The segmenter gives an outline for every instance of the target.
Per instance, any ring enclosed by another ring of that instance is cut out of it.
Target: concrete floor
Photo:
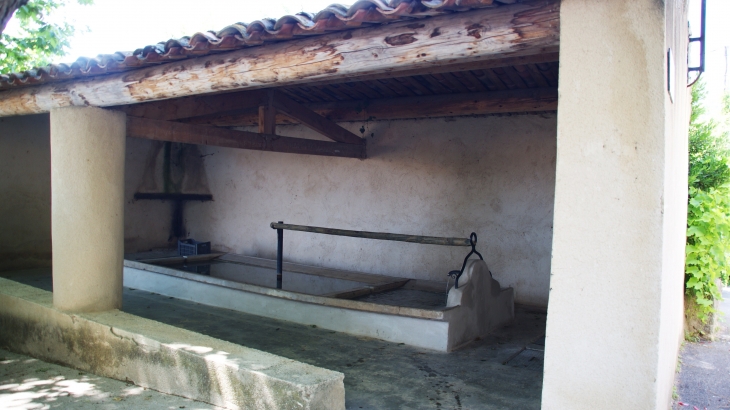
[[[495,332],[490,336],[462,350],[447,354],[334,332],[312,327],[197,304],[142,291],[124,288],[124,311],[133,314],[215,337],[224,340],[340,372],[345,373],[346,407],[350,409],[539,409],[542,388],[543,356],[539,345],[530,345],[531,349],[523,351],[506,364],[502,363],[542,336],[545,329],[545,314],[517,308],[515,324]],[[49,270],[37,270],[18,276],[12,275],[11,279],[49,290],[51,286]]]
[[[14,410],[47,409],[134,409],[145,410],[172,409],[205,410],[222,408],[184,398],[160,393],[120,381],[93,375],[10,352],[0,349],[0,409]]]
[[[677,398],[674,404],[674,409],[691,409],[695,408],[711,410],[730,409],[730,288],[726,288],[722,291],[724,299],[720,304],[719,311],[721,312],[720,327],[716,340],[712,342],[705,341],[693,343],[685,342],[680,353],[680,371],[676,385]]]

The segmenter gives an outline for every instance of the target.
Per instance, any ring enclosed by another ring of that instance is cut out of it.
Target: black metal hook
[[[466,266],[467,262],[471,255],[476,254],[482,260],[484,260],[482,256],[475,248],[478,241],[477,234],[474,232],[472,232],[469,238],[470,244],[472,248],[465,258],[462,266],[460,271],[455,270],[448,273],[448,276],[455,277],[455,284],[454,288],[458,290],[458,282],[460,277],[463,273]]]

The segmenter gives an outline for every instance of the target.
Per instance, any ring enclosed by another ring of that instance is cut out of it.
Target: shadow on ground
[[[201,409],[221,409],[214,406],[179,397],[168,395],[119,381],[97,376],[58,365],[48,363],[22,355],[16,354],[0,349],[0,409],[14,410],[39,409],[137,409],[141,410],[174,409],[196,410]]]

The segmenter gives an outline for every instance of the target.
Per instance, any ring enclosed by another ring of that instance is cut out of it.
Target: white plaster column
[[[124,227],[124,201],[123,196],[126,126],[124,113],[90,107],[70,107],[52,110],[50,115],[51,135],[52,239],[53,263],[53,301],[56,308],[69,311],[101,311],[121,308],[122,298]]]
[[[542,409],[668,409],[679,346],[682,335],[683,273],[687,191],[687,142],[688,104],[686,84],[686,16],[685,1],[627,0],[604,1],[584,0],[562,0],[561,7],[560,73],[554,226]],[[667,91],[667,49],[671,46],[674,60],[676,89],[673,101]]]

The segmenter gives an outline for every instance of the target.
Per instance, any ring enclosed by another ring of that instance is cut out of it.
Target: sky
[[[208,30],[216,31],[236,22],[248,22],[267,17],[275,18],[303,11],[314,13],[339,0],[214,0],[203,1],[177,0],[95,0],[92,6],[82,6],[71,0],[70,5],[56,12],[52,17],[72,22],[81,31],[72,39],[69,53],[54,62],[72,62],[82,56],[89,57],[121,51],[129,51],[172,38],[176,38]],[[703,76],[707,84],[708,95],[706,103],[710,116],[719,114],[724,91],[730,91],[730,59],[730,0],[707,0],[707,38],[706,71]],[[694,34],[699,35],[699,20],[700,0],[690,0],[690,25]],[[12,19],[6,31],[14,30]],[[347,5],[349,0],[340,0]]]

